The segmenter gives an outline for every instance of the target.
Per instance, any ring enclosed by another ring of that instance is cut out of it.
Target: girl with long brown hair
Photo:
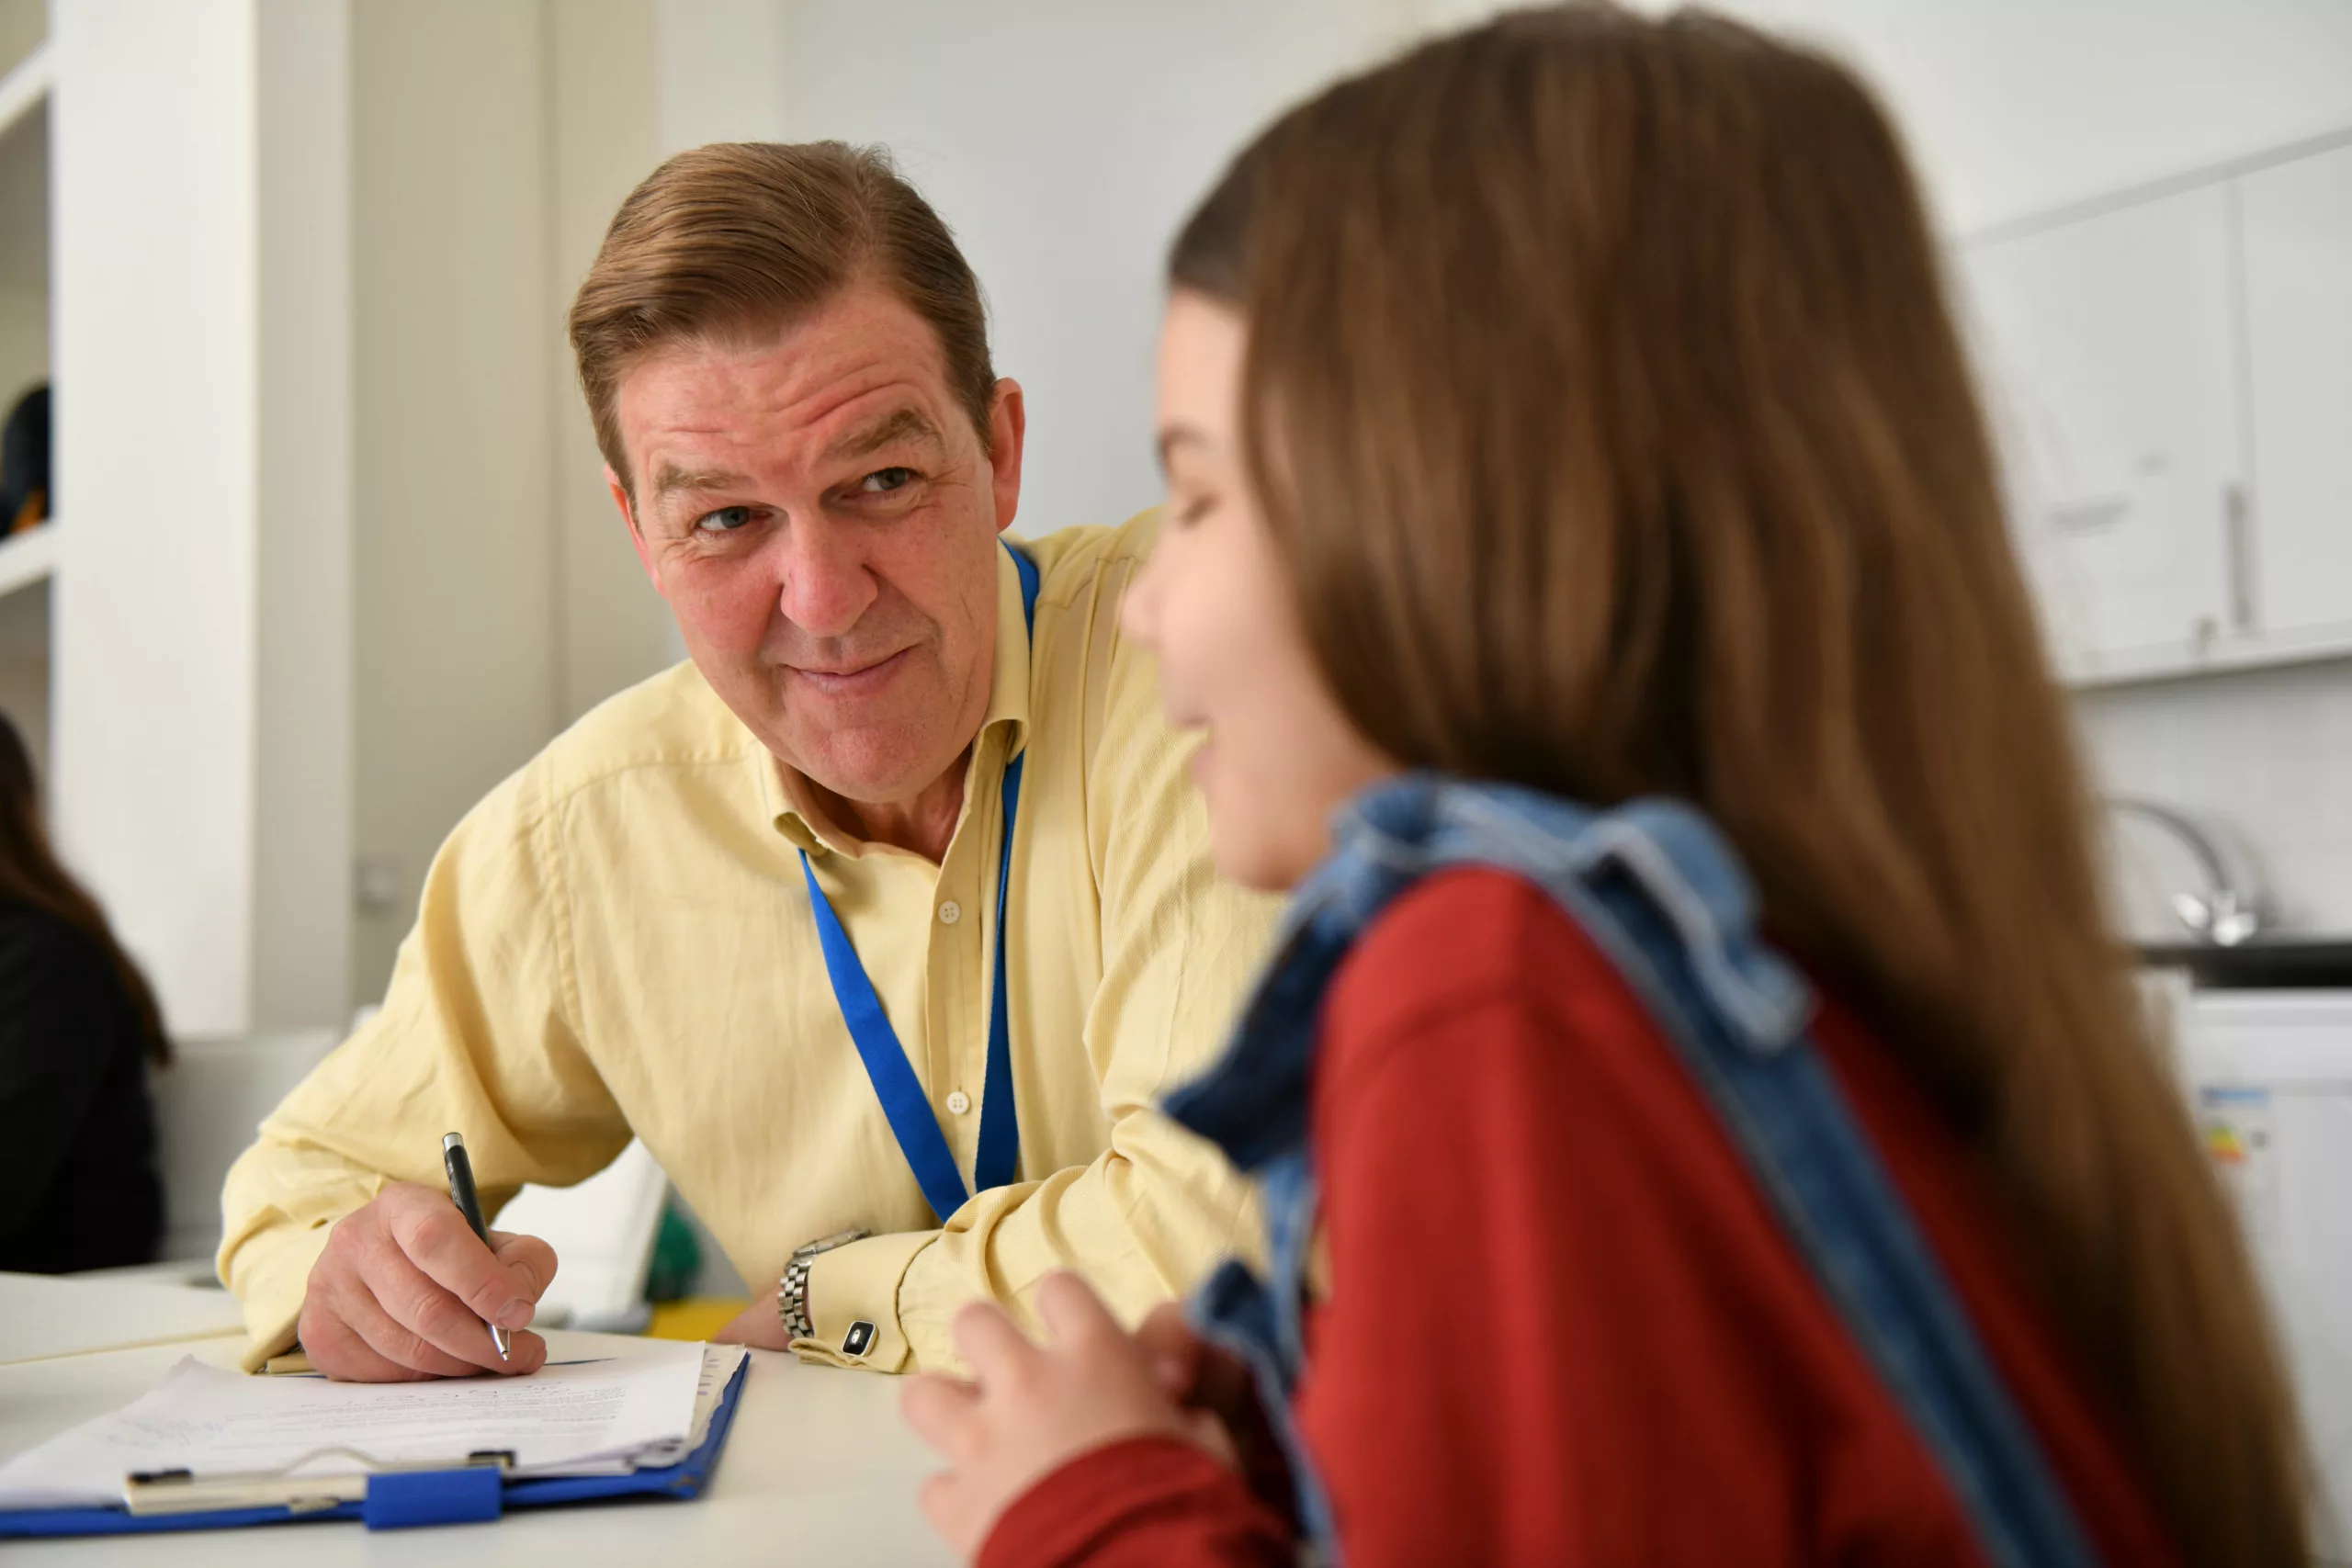
[[[141,970],[117,941],[98,904],[62,864],[48,837],[30,756],[13,723],[0,715],[0,1271],[58,1273],[152,1261],[161,1238],[164,1213],[147,1068],[169,1061],[169,1048],[152,992]]]
[[[2290,1399],[2242,1249],[2135,1007],[2099,901],[2079,767],[2004,530],[1993,461],[1915,185],[1886,117],[1837,64],[1718,18],[1577,6],[1510,15],[1332,87],[1261,134],[1202,206],[1176,245],[1159,384],[1170,509],[1127,623],[1158,650],[1171,714],[1207,732],[1199,766],[1226,874],[1295,895],[1285,937],[1220,1067],[1169,1108],[1260,1179],[1270,1217],[1271,1271],[1227,1267],[1192,1304],[1126,1336],[1075,1280],[1048,1281],[1044,1348],[987,1311],[957,1325],[975,1382],[919,1382],[907,1414],[954,1463],[924,1500],[953,1542],[989,1562],[1286,1562],[1298,1535],[1351,1562],[2287,1564],[2305,1557],[2305,1483]]]

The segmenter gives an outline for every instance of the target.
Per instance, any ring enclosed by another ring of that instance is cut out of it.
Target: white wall
[[[340,1011],[346,898],[317,893],[347,863],[349,800],[334,753],[348,723],[335,568],[347,515],[314,462],[261,428],[264,411],[304,410],[298,432],[332,441],[342,383],[334,339],[310,337],[322,298],[308,270],[338,242],[282,227],[334,221],[334,178],[299,155],[264,158],[259,138],[335,144],[347,72],[339,41],[340,0],[78,0],[58,8],[54,303],[60,553],[55,592],[54,816],[65,852],[94,884],[130,948],[149,963],[172,1027],[180,1032],[237,1031]],[[321,677],[262,668],[292,635]],[[290,863],[262,847],[266,835],[324,858],[322,868]]]
[[[354,809],[353,401],[350,12],[345,0],[261,0],[256,26],[257,332],[255,668],[254,939],[256,958],[250,1027],[273,1030],[331,1023],[348,1005]]]
[[[357,572],[354,613],[357,634],[356,832],[358,854],[390,870],[398,896],[357,916],[352,969],[360,997],[379,995],[434,850],[465,810],[552,734],[558,715],[554,600],[559,570],[552,523],[552,341],[540,7],[536,0],[361,0],[355,14],[355,105]]]
[[[1860,67],[1900,118],[1944,227],[1960,234],[2352,125],[2352,8],[2336,0],[1714,0],[1715,9],[1821,43]],[[1429,14],[1452,17],[1494,8],[1461,0],[1433,0]],[[1636,0],[1643,10],[1671,10],[1662,0]]]
[[[1074,524],[1115,522],[1159,499],[1150,437],[1150,380],[1164,253],[1176,227],[1252,129],[1290,99],[1334,72],[1369,58],[1402,36],[1403,8],[1364,0],[1205,0],[1178,7],[1065,1],[972,6],[955,0],[786,0],[784,122],[791,138],[885,142],[953,228],[978,272],[990,308],[998,369],[1026,388],[1030,425],[1020,527],[1035,534]]]
[[[670,98],[662,90],[665,28],[679,6],[645,0],[551,0],[545,14],[548,66],[552,333],[551,390],[556,445],[553,496],[560,567],[557,596],[560,632],[560,718],[569,722],[611,694],[685,656],[673,622],[645,578],[608,492],[563,327],[565,314],[619,204],[667,150],[720,137],[774,135],[765,127],[712,121],[734,104],[763,110],[774,95],[742,94],[723,71],[765,66],[759,48],[728,51],[724,36],[708,41],[722,75],[691,93],[709,134],[682,144],[663,127]],[[708,7],[719,17],[747,8],[738,0]]]

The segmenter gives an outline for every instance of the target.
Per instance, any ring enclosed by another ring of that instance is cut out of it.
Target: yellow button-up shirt
[[[1277,906],[1218,882],[1209,862],[1204,807],[1184,771],[1192,747],[1161,721],[1149,655],[1119,635],[1117,606],[1157,525],[1150,513],[1115,529],[1070,529],[1026,546],[1042,571],[1034,637],[1025,632],[1015,569],[1001,556],[992,700],[967,764],[964,805],[943,863],[849,837],[686,664],[617,695],[583,718],[469,812],[436,855],[381,1010],[278,1105],[227,1179],[220,1268],[247,1315],[250,1366],[288,1347],[327,1228],[393,1179],[439,1183],[441,1134],[463,1131],[486,1205],[503,1204],[522,1183],[571,1184],[604,1168],[636,1133],[755,1290],[768,1288],[799,1244],[854,1226],[875,1234],[818,1258],[809,1286],[816,1334],[794,1348],[833,1359],[854,1320],[877,1325],[864,1367],[953,1366],[947,1323],[963,1303],[993,1297],[1024,1316],[1035,1282],[1053,1268],[1080,1269],[1130,1321],[1258,1238],[1249,1188],[1211,1148],[1156,1113],[1156,1097],[1201,1070],[1218,1050],[1271,936]],[[1005,761],[1026,747],[1008,899],[1007,989],[1020,1142],[1017,1180],[973,1197],[939,1228],[879,1106],[829,983],[797,852],[808,850],[969,1185],[983,1100]]]

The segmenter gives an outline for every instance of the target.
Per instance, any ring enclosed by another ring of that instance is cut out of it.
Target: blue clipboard
[[[370,1475],[366,1500],[300,1510],[281,1506],[133,1515],[121,1506],[0,1511],[0,1539],[147,1533],[358,1518],[369,1530],[495,1520],[505,1509],[648,1495],[689,1499],[699,1495],[714,1470],[728,1437],[751,1363],[747,1356],[734,1371],[719,1399],[704,1442],[677,1464],[613,1475],[505,1480],[498,1469],[481,1466]]]

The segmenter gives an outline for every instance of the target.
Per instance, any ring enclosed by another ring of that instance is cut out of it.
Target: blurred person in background
[[[1256,1232],[1249,1188],[1214,1149],[1158,1112],[1159,1094],[1204,1067],[1272,931],[1276,906],[1216,878],[1187,741],[1159,714],[1150,658],[1118,631],[1118,605],[1158,525],[1154,515],[1007,542],[1019,503],[1026,414],[1021,387],[992,369],[978,283],[941,219],[877,152],[818,144],[718,144],[670,159],[625,201],[576,299],[571,334],[620,524],[677,621],[690,660],[604,703],[475,807],[437,853],[380,1011],[284,1100],[227,1179],[221,1270],[247,1314],[250,1367],[296,1341],[332,1377],[375,1380],[536,1371],[546,1345],[526,1332],[501,1356],[484,1322],[521,1329],[560,1260],[536,1237],[470,1234],[440,1184],[441,1137],[462,1131],[489,1209],[526,1182],[576,1183],[639,1137],[759,1295],[724,1337],[871,1371],[953,1364],[946,1323],[975,1298],[1022,1307],[1054,1267],[1085,1267],[1131,1320],[1182,1292]]]
[[[0,715],[0,1271],[57,1273],[153,1261],[164,1216],[147,1072],[171,1059],[155,999],[143,976],[113,935],[99,906],[61,864],[48,838],[29,753],[14,724]]]
[[[1224,1061],[1170,1106],[1261,1180],[1273,1269],[1228,1266],[1192,1303],[1125,1334],[1074,1279],[1046,1281],[1043,1346],[979,1306],[956,1325],[974,1382],[926,1376],[903,1395],[909,1419],[955,1466],[923,1497],[948,1540],[986,1564],[1293,1562],[1300,1538],[1358,1568],[1417,1562],[2279,1565],[2305,1561],[2304,1473],[2293,1409],[2245,1256],[2134,1000],[2099,902],[2079,766],[2006,534],[1991,455],[1914,181],[1885,115],[1841,66],[1725,20],[1577,6],[1513,14],[1339,85],[1281,119],[1244,152],[1177,241],[1159,374],[1169,525],[1125,607],[1130,631],[1159,652],[1170,716],[1210,736],[1201,767],[1219,868],[1248,886],[1295,890],[1283,937]]]

